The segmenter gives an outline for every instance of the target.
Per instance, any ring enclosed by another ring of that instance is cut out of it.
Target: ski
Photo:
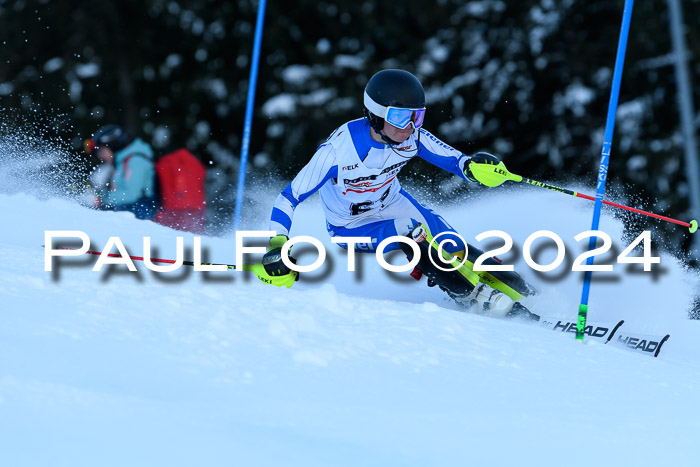
[[[670,333],[662,336],[639,334],[637,333],[627,332],[623,330],[617,336],[613,344],[624,346],[626,349],[657,358],[662,347],[668,340],[670,337]]]
[[[607,323],[602,323],[588,322],[583,332],[586,336],[605,343],[606,344],[612,340],[616,333],[624,323],[624,319],[617,322]],[[577,330],[577,322],[574,320],[565,320],[557,318],[547,317],[541,317],[539,323],[542,326],[553,331],[576,334]]]
[[[670,338],[670,334],[660,335],[648,335],[622,329],[625,320],[620,320],[616,322],[595,322],[587,321],[583,333],[587,338],[591,338],[604,343],[622,347],[628,350],[654,357],[658,357],[662,347]],[[553,331],[576,334],[577,330],[577,321],[567,320],[554,317],[541,317],[539,323],[542,326]]]

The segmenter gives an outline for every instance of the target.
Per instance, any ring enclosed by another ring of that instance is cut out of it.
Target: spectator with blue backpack
[[[134,138],[118,125],[106,125],[98,130],[93,136],[85,141],[85,149],[88,154],[95,154],[103,163],[102,170],[107,167],[108,176],[103,177],[107,180],[99,186],[95,187],[96,200],[95,205],[100,209],[120,211],[131,211],[138,219],[151,219],[156,215],[157,201],[155,179],[154,152],[150,145],[139,138]]]

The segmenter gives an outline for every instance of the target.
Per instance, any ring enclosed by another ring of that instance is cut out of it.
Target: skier
[[[519,298],[527,289],[519,275],[511,273],[511,277],[521,290],[513,292],[512,286],[488,276],[494,288],[480,280],[478,275],[464,266],[457,271],[443,272],[426,257],[436,252],[426,242],[426,232],[434,237],[440,234],[453,241],[444,246],[453,257],[464,259],[465,246],[454,230],[441,216],[417,201],[401,187],[397,175],[413,157],[419,157],[470,182],[478,182],[469,169],[469,164],[499,164],[498,158],[488,153],[476,153],[471,158],[446,144],[422,127],[426,111],[424,91],[419,79],[405,70],[385,69],[371,77],[364,90],[364,118],[353,120],[337,128],[319,148],[309,162],[275,200],[271,215],[270,228],[277,235],[270,240],[268,252],[263,256],[263,264],[267,273],[275,277],[291,273],[281,260],[281,248],[288,239],[295,208],[315,192],[319,191],[327,223],[327,230],[332,237],[368,237],[372,241],[353,245],[357,252],[374,252],[381,241],[389,237],[409,235],[418,243],[422,255],[413,277],[427,276],[429,285],[437,285],[458,303],[466,307],[477,305],[479,309],[500,317],[527,312],[522,306],[514,306],[512,297]],[[394,242],[383,251],[402,249],[411,260],[414,252],[406,243]],[[511,291],[510,297],[497,288]]]
[[[154,181],[155,177],[152,147],[139,138],[133,138],[127,132],[117,125],[106,125],[98,130],[93,136],[85,141],[85,149],[88,154],[95,153],[103,164],[96,169],[93,178],[96,198],[95,205],[100,209],[120,211],[130,211],[139,219],[152,219],[156,209],[156,201]]]

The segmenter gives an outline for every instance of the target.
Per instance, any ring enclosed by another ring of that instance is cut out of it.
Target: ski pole
[[[253,272],[260,281],[266,284],[290,288],[294,283],[298,274],[296,271],[292,271],[288,274],[281,276],[271,276],[266,272],[261,262],[256,263],[244,264],[238,266],[230,264],[214,263],[198,263],[202,265],[215,266],[225,266],[230,270],[240,270]],[[152,262],[175,264],[177,261],[170,259],[151,258]],[[139,261],[145,261],[143,257],[129,255],[128,258]],[[91,251],[89,250],[84,253],[100,256],[104,253],[97,251]],[[186,266],[195,266],[194,261],[183,261],[182,264]],[[105,253],[110,257],[123,257],[122,255],[113,253]],[[71,250],[76,250],[73,248],[61,247],[58,249]]]
[[[595,201],[594,197],[587,195],[565,188],[560,187],[547,183],[523,177],[509,172],[502,161],[497,165],[470,162],[469,169],[478,181],[487,186],[493,187],[498,186],[507,181],[512,181],[518,183],[522,183],[589,200]],[[698,220],[693,220],[686,222],[635,208],[602,199],[602,203],[611,206],[684,226],[689,228],[690,233],[695,233],[698,229]]]
[[[690,222],[686,222],[657,214],[649,212],[603,199],[602,202],[607,205],[644,215],[669,222],[684,226],[689,228],[690,233],[695,233],[698,228],[698,220],[691,220]],[[546,183],[523,177],[522,178],[521,182],[534,186],[540,187],[581,198],[593,201],[595,201],[594,197],[567,189],[559,187]]]
[[[245,271],[250,271],[252,266],[255,264],[244,264],[239,268],[236,267],[236,265],[229,264],[213,263],[200,263],[201,265],[218,266],[225,266],[229,269],[235,270],[237,269]],[[175,264],[177,260],[165,259],[151,258],[151,261],[160,263]],[[135,256],[129,255],[128,257],[133,260],[144,261],[144,257]],[[86,251],[86,254],[90,254],[100,256],[104,253],[97,251]],[[181,263],[186,266],[193,266],[195,265],[193,261],[186,261],[186,260]],[[110,257],[122,257],[122,255],[113,253],[107,253],[106,255]],[[71,248],[59,248],[62,249],[73,249]]]

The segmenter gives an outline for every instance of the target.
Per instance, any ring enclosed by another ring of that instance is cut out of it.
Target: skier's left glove
[[[473,155],[465,165],[464,174],[467,179],[473,182],[477,182],[483,185],[490,187],[499,186],[507,180],[508,172],[503,163],[496,156],[484,152],[480,152]]]
[[[289,274],[293,271],[286,266],[282,260],[281,252],[284,244],[290,239],[285,235],[277,235],[270,240],[268,251],[263,257],[262,262],[264,268],[267,274],[271,276],[280,276]],[[289,255],[289,260],[296,265],[296,259],[290,256]],[[297,273],[296,280],[300,277]]]

